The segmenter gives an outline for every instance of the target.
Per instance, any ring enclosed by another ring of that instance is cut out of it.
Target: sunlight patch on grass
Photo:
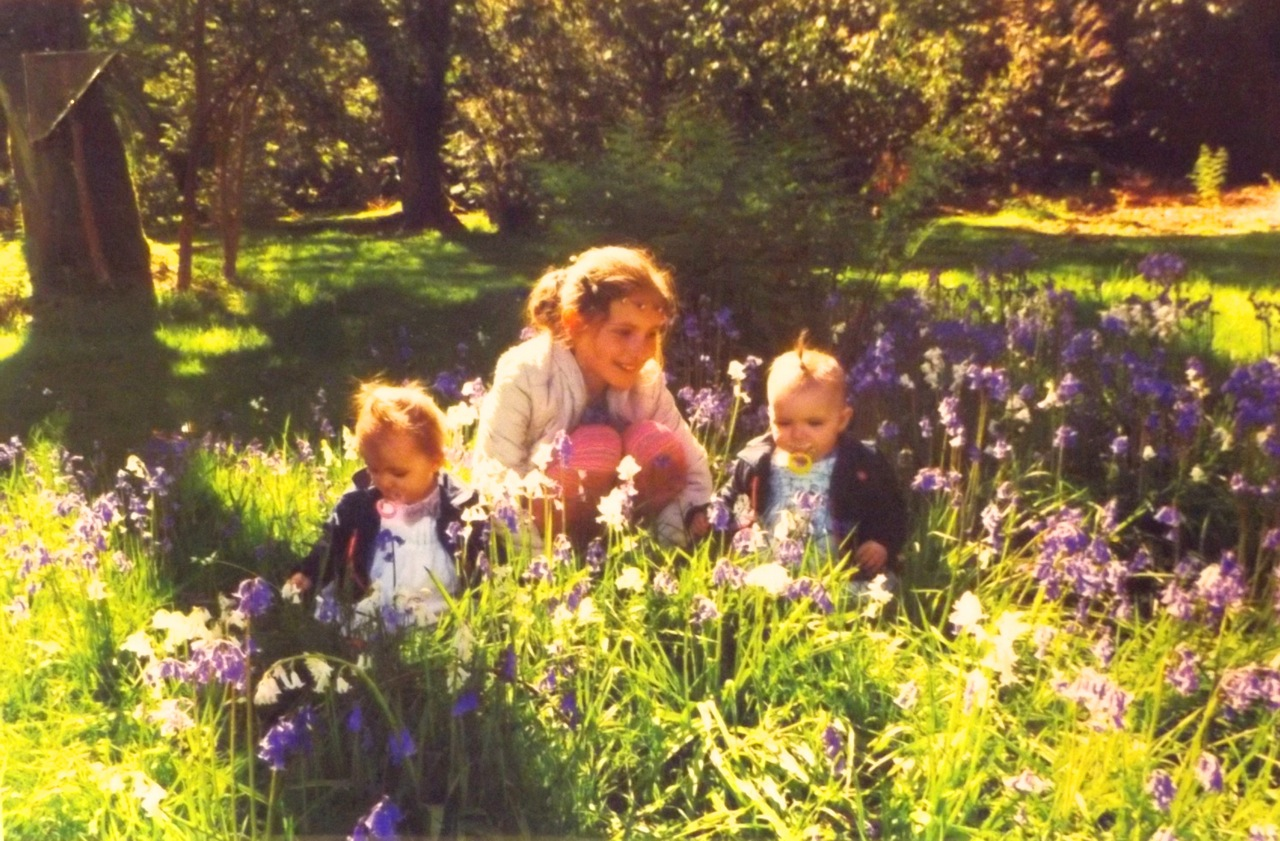
[[[172,365],[172,371],[175,376],[181,378],[189,378],[203,376],[208,372],[202,358],[198,357],[188,357],[180,360]]]
[[[260,349],[270,344],[270,338],[256,327],[248,326],[227,327],[223,326],[166,325],[157,329],[156,337],[161,344],[183,355],[204,358]]]
[[[17,354],[24,345],[26,338],[25,332],[17,331],[19,332],[0,332],[0,362]]]

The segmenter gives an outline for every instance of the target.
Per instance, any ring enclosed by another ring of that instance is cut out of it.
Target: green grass
[[[546,263],[531,245],[478,231],[452,242],[433,234],[407,235],[386,231],[378,218],[281,225],[245,238],[237,283],[217,281],[219,251],[213,243],[198,244],[196,288],[179,294],[162,284],[157,312],[141,312],[125,304],[63,302],[37,319],[15,318],[0,333],[0,431],[6,438],[42,423],[62,429],[72,450],[119,455],[157,430],[186,428],[271,437],[288,423],[312,426],[321,390],[329,397],[325,411],[335,423],[345,418],[345,399],[355,380],[374,376],[427,378],[460,364],[476,373],[491,368],[498,352],[516,337],[526,285]],[[20,247],[11,241],[0,248],[0,275],[12,279],[21,269]]]
[[[1026,227],[1031,219],[1026,211],[1015,209],[987,216],[960,216],[940,221],[905,268],[902,282],[919,286],[931,271],[940,271],[947,286],[974,281],[977,269],[991,266],[996,258],[1018,245],[1035,256],[1029,273],[1107,305],[1150,289],[1137,272],[1138,262],[1149,253],[1168,252],[1179,254],[1188,264],[1188,276],[1180,289],[1189,300],[1212,295],[1215,315],[1213,351],[1230,360],[1256,359],[1274,350],[1247,297],[1252,293],[1270,301],[1280,301],[1280,231],[1229,235],[1123,236],[1039,233]]]
[[[457,367],[482,376],[517,334],[527,282],[564,255],[546,254],[544,244],[500,237],[474,219],[471,233],[454,242],[433,234],[403,235],[388,227],[386,218],[369,215],[287,221],[245,237],[237,284],[218,281],[219,250],[213,241],[198,244],[196,288],[178,295],[163,281],[157,312],[142,314],[122,305],[66,303],[32,323],[15,305],[28,291],[19,240],[0,241],[0,436],[23,434],[40,424],[61,430],[73,450],[116,457],[157,430],[188,428],[271,438],[288,424],[310,426],[318,410],[335,420],[344,416],[342,403],[355,380],[372,376],[427,377]],[[982,217],[953,217],[939,222],[904,269],[902,283],[919,284],[935,268],[948,286],[972,281],[976,272],[1017,243],[1037,255],[1031,274],[1108,304],[1142,288],[1134,269],[1143,255],[1171,250],[1185,257],[1192,272],[1182,291],[1191,298],[1213,293],[1216,314],[1213,349],[1228,360],[1255,358],[1269,351],[1268,339],[1247,298],[1252,291],[1275,300],[1276,255],[1280,253],[1280,233],[1254,233],[1235,236],[1111,237],[1036,233],[1027,226],[1055,209],[1031,208]],[[175,261],[171,245],[154,244],[170,268]]]

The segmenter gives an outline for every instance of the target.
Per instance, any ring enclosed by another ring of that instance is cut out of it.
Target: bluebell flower
[[[1053,447],[1056,449],[1068,449],[1073,447],[1078,437],[1076,430],[1070,426],[1065,424],[1059,426],[1055,431],[1053,439]]]
[[[1197,760],[1195,766],[1195,774],[1200,785],[1208,792],[1222,792],[1224,783],[1222,766],[1220,760],[1212,754],[1204,751]]]
[[[479,700],[477,692],[473,689],[469,689],[460,694],[453,705],[451,713],[453,717],[458,718],[476,710],[479,706]]]
[[[1096,731],[1123,730],[1128,707],[1132,699],[1132,694],[1123,689],[1103,675],[1086,666],[1072,682],[1061,679],[1054,681],[1053,687],[1057,693],[1083,707],[1088,714],[1087,724]]]
[[[1147,255],[1138,263],[1138,272],[1150,282],[1165,285],[1169,285],[1184,277],[1187,271],[1187,265],[1184,259],[1175,253],[1167,252],[1158,252]]]
[[[314,722],[314,712],[308,707],[303,707],[291,716],[282,717],[271,726],[259,742],[258,756],[274,771],[283,770],[289,757],[296,753],[309,750],[311,745],[310,735]]]
[[[823,731],[822,738],[824,755],[832,764],[832,771],[837,775],[843,775],[847,766],[846,755],[846,741],[844,732],[834,724],[830,724]]]
[[[361,732],[364,728],[364,717],[362,705],[357,701],[344,719],[344,726],[347,732],[357,734]]]
[[[727,558],[720,558],[713,569],[712,574],[712,585],[718,587],[728,587],[732,589],[741,589],[745,581],[745,571]]]
[[[239,584],[236,594],[238,601],[238,610],[246,616],[255,617],[262,615],[270,606],[274,599],[274,588],[260,577],[254,577],[243,581]]]
[[[720,618],[721,614],[714,600],[704,595],[699,594],[694,597],[691,609],[690,622],[696,628]]]
[[[502,651],[499,658],[498,676],[499,680],[509,683],[515,683],[517,676],[517,660],[514,646],[508,645]]]
[[[403,818],[402,811],[385,795],[372,808],[368,813],[359,819],[347,841],[393,841],[396,837],[396,827]]]
[[[1151,796],[1153,804],[1162,812],[1167,813],[1176,793],[1176,787],[1170,775],[1165,771],[1158,769],[1148,777],[1145,790]]]
[[[789,601],[794,601],[807,597],[822,614],[829,614],[833,612],[834,606],[821,582],[809,577],[803,577],[793,580],[786,588],[782,596]]]
[[[392,764],[396,766],[402,765],[404,761],[417,753],[417,747],[408,728],[402,728],[388,735],[388,748]]]
[[[576,693],[571,689],[565,692],[561,697],[559,705],[559,709],[571,729],[576,729],[580,723],[581,719],[581,715],[576,698]]]
[[[733,516],[729,506],[720,499],[718,498],[712,500],[708,509],[709,520],[713,529],[720,532],[728,531],[735,525]]]
[[[606,556],[606,549],[603,540],[598,537],[594,537],[590,542],[587,547],[585,554],[585,562],[588,568],[594,572],[598,572],[602,569]]]
[[[1180,695],[1189,696],[1197,692],[1200,687],[1200,680],[1198,671],[1199,659],[1194,650],[1187,646],[1179,644],[1173,651],[1171,661],[1165,671],[1165,679]]]

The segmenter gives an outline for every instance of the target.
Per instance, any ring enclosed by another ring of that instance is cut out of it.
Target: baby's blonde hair
[[[844,370],[836,358],[829,353],[809,347],[807,343],[807,331],[800,334],[793,349],[775,358],[770,364],[766,386],[768,398],[771,402],[780,392],[790,387],[810,383],[834,390],[844,400],[846,387]]]
[[[424,453],[434,460],[443,460],[447,437],[447,428],[444,414],[420,381],[407,381],[400,385],[394,385],[378,380],[361,383],[353,397],[353,406],[356,418],[354,432],[357,446],[362,452],[371,441],[392,432],[401,432],[410,434],[421,447]]]
[[[659,265],[651,254],[639,249],[620,246],[589,248],[566,266],[549,270],[537,282],[530,294],[526,308],[526,316],[530,325],[541,330],[547,330],[559,338],[566,338],[565,313],[575,312],[589,322],[607,318],[612,303],[639,291],[654,292],[661,298],[663,313],[669,321],[676,313],[677,299],[670,273]]]

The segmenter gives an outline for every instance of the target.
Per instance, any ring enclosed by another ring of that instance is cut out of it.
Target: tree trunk
[[[100,77],[96,77],[60,118],[33,126],[29,118],[28,83],[24,54],[82,51],[87,39],[79,0],[0,0],[0,99],[10,134],[13,166],[25,229],[27,259],[34,297],[38,300],[61,295],[95,296],[120,293],[154,299],[149,256],[120,134],[107,103]],[[41,67],[47,69],[49,56],[42,57]]]
[[[464,227],[450,209],[442,153],[447,112],[446,81],[449,59],[452,0],[411,0],[402,4],[403,25],[393,25],[381,0],[345,0],[338,16],[364,48],[370,60],[371,74],[379,88],[393,144],[400,158],[403,225],[410,230],[435,229],[447,234],[460,233]]]
[[[209,119],[209,71],[206,47],[207,27],[207,0],[197,0],[193,12],[191,57],[193,66],[193,105],[194,111],[186,150],[182,157],[180,189],[180,210],[177,247],[178,253],[177,288],[184,291],[190,288],[193,275],[194,234],[197,221],[200,161],[205,149]]]

